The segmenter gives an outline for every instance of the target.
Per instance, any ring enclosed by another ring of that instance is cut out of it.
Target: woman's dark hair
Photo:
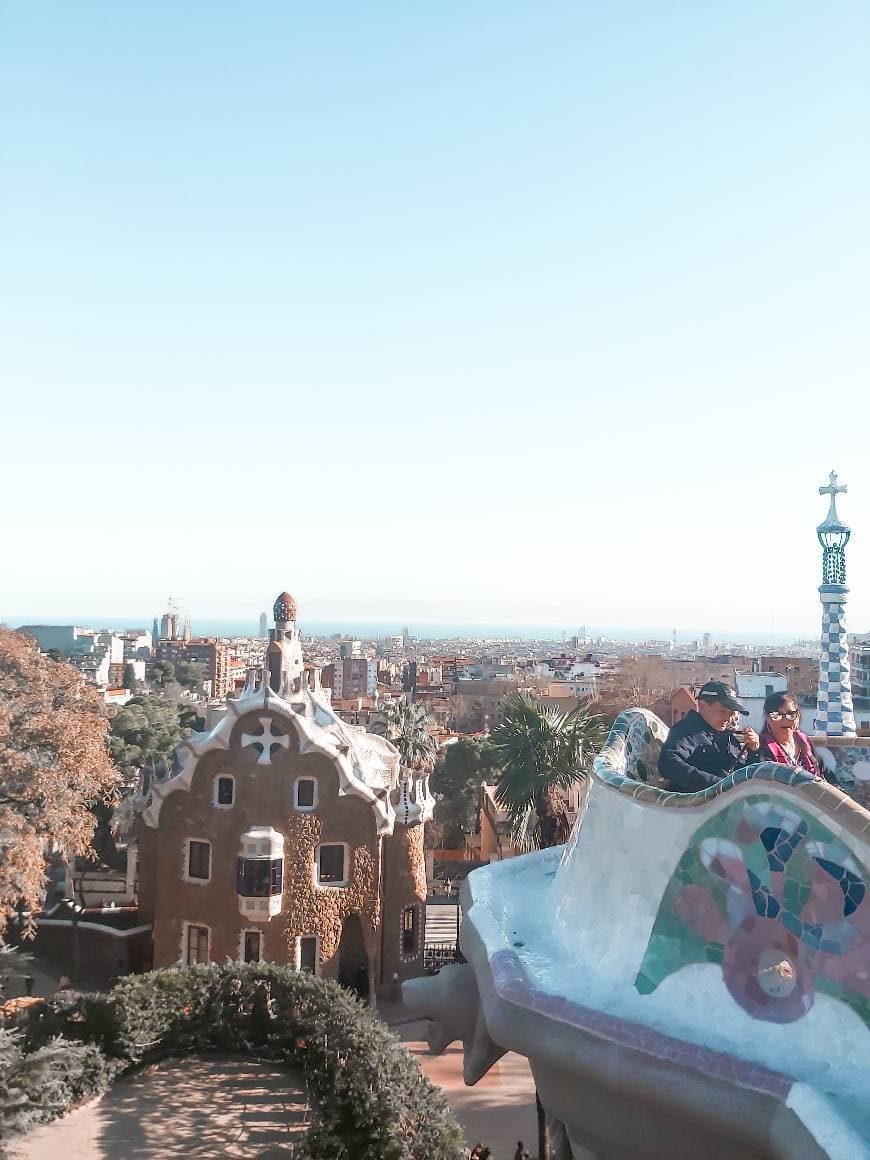
[[[763,709],[763,713],[765,717],[771,712],[778,711],[782,709],[786,702],[790,702],[797,710],[798,706],[793,695],[787,692],[773,692],[765,698]]]

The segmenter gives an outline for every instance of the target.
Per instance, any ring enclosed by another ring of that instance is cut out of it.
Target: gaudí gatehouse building
[[[374,1001],[377,994],[422,971],[426,889],[422,831],[434,808],[426,771],[406,769],[389,741],[339,721],[319,687],[318,670],[304,667],[295,601],[285,591],[274,602],[274,625],[262,670],[250,670],[244,691],[211,715],[209,731],[184,741],[177,750],[176,771],[168,780],[151,782],[138,800],[139,921],[153,925],[153,966],[236,960],[284,963],[337,979]]]

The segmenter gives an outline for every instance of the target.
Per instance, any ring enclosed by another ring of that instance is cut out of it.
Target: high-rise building
[[[161,640],[176,640],[180,639],[179,626],[179,617],[177,609],[170,597],[167,610],[162,616],[160,622],[160,629],[159,636]]]
[[[354,657],[336,659],[334,665],[326,667],[332,671],[327,673],[326,679],[333,689],[333,697],[337,700],[366,696],[373,697],[377,690],[378,661],[374,659]]]
[[[268,621],[266,612],[261,612],[259,619],[259,637],[262,639],[266,639],[268,635]]]

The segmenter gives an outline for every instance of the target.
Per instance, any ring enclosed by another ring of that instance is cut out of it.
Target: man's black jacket
[[[692,710],[672,727],[661,751],[659,762],[659,771],[668,783],[667,788],[680,792],[697,792],[715,784],[733,770],[758,761],[757,753],[747,753],[738,739],[729,730],[718,732],[708,725],[697,711]]]

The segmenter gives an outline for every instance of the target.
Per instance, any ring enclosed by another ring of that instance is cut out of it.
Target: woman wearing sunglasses
[[[760,735],[759,761],[771,761],[796,767],[836,784],[836,780],[828,774],[818,759],[809,738],[797,728],[800,714],[794,698],[788,692],[771,693],[763,703],[764,725]]]

